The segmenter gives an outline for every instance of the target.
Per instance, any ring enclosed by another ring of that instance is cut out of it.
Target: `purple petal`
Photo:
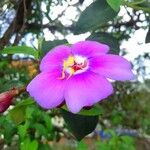
[[[96,55],[101,55],[107,53],[109,51],[109,47],[107,45],[94,41],[82,41],[77,43],[73,45],[72,46],[72,53],[75,54],[76,54],[88,57],[88,58],[91,57],[95,56]]]
[[[105,55],[94,57],[90,59],[89,58],[90,66],[90,70],[103,76],[111,79],[118,80],[130,80],[135,79],[135,75],[132,72],[131,68],[132,68],[130,63],[124,58],[120,56],[108,54],[106,55]]]
[[[91,106],[113,93],[113,89],[111,84],[104,78],[90,71],[79,74],[78,74],[71,77],[67,82],[66,88],[65,91],[65,99],[69,110],[73,113],[77,113],[85,106]]]
[[[56,71],[52,73],[49,72],[45,72],[41,73],[34,78],[29,84],[27,87],[27,91],[29,92],[30,96],[34,98],[37,103],[42,107],[48,109],[53,108],[59,105],[63,102],[64,98],[64,90],[65,82],[64,80],[60,80],[58,79],[61,75],[62,74]]]
[[[53,49],[46,54],[43,58],[40,65],[40,70],[43,71],[50,71],[55,68],[62,67],[63,63],[63,60],[67,58],[68,58],[68,57],[71,53],[70,54],[71,50],[70,47],[63,45],[59,45],[61,46],[58,46]]]

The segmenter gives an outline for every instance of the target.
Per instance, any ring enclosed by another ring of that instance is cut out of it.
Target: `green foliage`
[[[41,51],[41,55],[42,57],[53,48],[59,45],[67,44],[67,40],[56,40],[52,41],[43,41],[42,44]]]
[[[9,117],[3,116],[1,116],[0,119],[0,135],[3,136],[4,136],[5,142],[7,144],[11,144],[13,137],[16,132],[17,128],[14,124]]]
[[[79,143],[78,141],[77,150],[87,150],[88,148],[88,147],[83,141],[80,141]]]
[[[17,107],[14,108],[9,112],[10,116],[14,123],[19,124],[23,122],[24,120],[25,122],[25,115],[24,115],[26,110],[28,106],[32,105],[34,102],[34,101],[30,99],[25,99],[27,100],[22,101],[15,106]]]
[[[98,0],[94,2],[82,12],[80,17],[77,22],[75,28],[75,34],[78,34],[93,30],[96,30],[97,28],[111,20],[115,19],[114,18],[117,14],[117,12],[116,12],[108,5],[106,1],[102,0]]]
[[[21,125],[18,126],[18,133],[20,137],[21,141],[22,140],[27,136],[27,131],[28,133],[27,129],[29,128],[29,122],[27,121],[26,120],[25,124]]]
[[[111,136],[111,138],[109,139],[98,141],[96,142],[97,148],[95,149],[99,150],[97,149],[108,150],[125,150],[129,149],[131,150],[135,150],[135,148],[134,139],[132,137],[126,136],[118,136],[114,131],[110,130],[108,130],[107,133],[109,133]]]
[[[36,140],[32,140],[32,141],[28,138],[24,140],[21,144],[20,150],[37,150],[38,148],[38,142]]]
[[[120,51],[119,44],[118,40],[109,33],[101,32],[96,32],[98,33],[93,33],[86,39],[96,41],[106,44],[110,47],[110,52],[108,53],[115,54],[119,54]]]
[[[127,1],[123,1],[123,4],[134,9],[135,10],[142,10],[142,11],[150,13],[150,8],[149,10],[150,4],[148,0],[136,0],[134,1],[130,1],[132,2]]]
[[[62,109],[61,111],[62,115],[63,116],[66,123],[68,127],[73,134],[76,138],[76,139],[80,141],[83,138],[88,134],[92,132],[95,128],[98,122],[98,116],[85,116],[71,113]]]
[[[39,56],[38,51],[31,47],[25,46],[14,46],[5,48],[1,51],[0,50],[0,54],[22,54],[31,55],[36,59],[38,59]]]
[[[96,106],[91,107],[93,108],[87,109],[86,108],[81,110],[79,113],[81,115],[94,116],[95,116],[99,115],[103,113],[103,108],[99,105],[94,105]]]
[[[14,120],[14,118],[12,118],[15,123],[17,122],[17,133],[19,136],[19,140],[21,141],[20,145],[20,149],[29,148],[29,149],[31,148],[36,150],[39,144],[39,147],[42,142],[44,142],[41,138],[41,137],[45,137],[45,140],[50,140],[56,137],[53,136],[55,131],[53,128],[49,114],[46,113],[39,109],[37,106],[33,105],[33,100],[32,102],[30,101],[26,102],[27,100],[20,103],[9,113],[12,115],[12,111],[14,116],[19,116],[18,118]],[[19,110],[20,112],[21,108],[23,112],[21,113],[17,111]],[[27,144],[30,146],[28,147],[24,146]],[[21,116],[22,117],[24,118],[20,121]],[[19,120],[16,120],[18,119],[19,117]],[[15,108],[15,112],[14,110]],[[35,139],[36,137],[36,141]]]
[[[122,0],[107,0],[107,2],[117,13],[119,11]]]
[[[15,88],[24,86],[24,85],[28,83],[29,77],[28,71],[27,68],[29,66],[22,65],[24,61],[19,61],[15,60],[11,62],[8,60],[2,58],[0,61],[0,69],[1,67],[0,72],[0,87],[4,87],[2,88],[0,88],[0,92],[4,92],[9,90],[15,87]],[[13,66],[13,64],[16,64],[16,66]]]
[[[95,116],[99,115],[103,113],[103,109],[100,105],[96,105],[92,107],[88,109],[88,108],[83,109],[77,114],[88,116]],[[61,108],[63,109],[67,111],[68,111],[67,106],[65,105]]]

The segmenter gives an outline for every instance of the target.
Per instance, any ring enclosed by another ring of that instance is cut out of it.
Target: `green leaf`
[[[50,144],[41,144],[41,142],[38,148],[38,150],[52,150],[50,146]]]
[[[129,145],[133,145],[134,144],[134,140],[133,137],[127,136],[125,135],[120,137],[125,144]]]
[[[96,29],[98,27],[101,25],[102,25],[113,19],[117,14],[117,12],[116,12],[109,6],[105,0],[98,0],[94,2],[88,7],[83,11],[77,22],[75,26],[75,30],[74,32],[75,34],[79,34]]]
[[[7,82],[3,84],[3,88],[1,90],[0,88],[0,92],[2,92],[6,91],[10,89],[12,89],[12,87],[16,87],[15,88],[24,86],[24,83],[21,81],[15,80],[11,79],[13,80],[8,80]]]
[[[83,141],[81,141],[78,143],[77,150],[87,150],[88,149],[88,145]]]
[[[47,134],[47,130],[45,126],[39,123],[36,123],[32,125],[32,128],[37,129],[35,130],[39,133],[38,134],[42,136],[42,135],[46,136]]]
[[[35,110],[34,111],[34,107],[27,107],[25,113],[25,117],[28,119],[32,119],[33,118],[33,114]],[[32,104],[32,103],[31,102],[31,104]]]
[[[41,50],[42,49],[41,53],[41,57],[42,57],[53,48],[59,45],[65,44],[68,43],[67,40],[63,39],[65,40],[61,40],[47,41],[43,41],[42,44]]]
[[[0,135],[3,135],[5,140],[5,144],[10,144],[12,141],[12,139],[14,135],[15,134],[17,129],[16,128],[16,127],[13,123],[9,118],[9,117],[5,115],[1,115],[0,120]]]
[[[88,40],[92,40],[100,42],[105,44],[109,46],[110,48],[110,52],[108,53],[115,54],[119,54],[120,48],[119,47],[119,43],[117,39],[110,34],[108,33],[102,32],[98,32],[96,33],[90,34],[92,35],[87,38]]]
[[[49,132],[50,131],[51,131],[53,126],[52,125],[51,119],[49,115],[48,114],[44,112],[42,115],[43,119],[45,123],[45,125]]]
[[[82,115],[91,116],[95,116],[99,115],[103,113],[103,108],[101,106],[97,105],[94,106],[90,109],[89,110],[83,109],[82,109],[79,114]]]
[[[13,47],[8,47],[3,49],[3,50],[0,51],[0,54],[25,54],[34,56],[35,59],[38,59],[39,55],[39,52],[33,48],[32,47],[24,46],[11,46]]]
[[[37,150],[38,148],[38,142],[35,140],[32,141],[28,138],[27,138],[21,143],[20,148],[20,150]]]
[[[117,125],[122,123],[123,118],[122,117],[120,114],[115,114],[117,115],[112,116],[111,120],[113,125]]]
[[[138,11],[141,10],[145,12],[150,13],[150,8],[149,10],[150,6],[149,0],[136,0],[135,2],[123,1],[123,4],[127,6],[132,8],[133,9]]]
[[[150,43],[150,26],[149,29],[147,33],[145,41],[146,43]]]
[[[98,116],[85,116],[71,113],[62,109],[61,108],[62,115],[68,127],[73,134],[76,138],[79,141],[94,130],[98,122]]]
[[[26,115],[25,117],[26,113],[24,112],[26,112],[26,108],[34,103],[34,101],[33,100],[29,98],[29,99],[24,100],[20,102],[15,106],[17,107],[15,107],[11,110],[10,110],[9,114],[11,118],[14,123],[18,124],[22,123],[25,119]]]
[[[29,128],[29,122],[27,120],[24,125],[19,125],[18,128],[18,133],[21,139],[24,139],[27,133],[27,129]]]
[[[113,9],[117,12],[119,11],[122,0],[106,0],[107,2],[111,7]]]
[[[90,109],[82,109],[79,113],[79,115],[91,116],[95,116],[99,115],[103,113],[103,109],[100,105],[96,105],[94,106]],[[67,106],[65,105],[61,108],[67,110],[68,112]]]
[[[135,5],[136,5],[140,4],[145,3],[146,0],[132,0],[130,3],[130,4]]]
[[[150,8],[150,4],[149,0],[138,0],[137,1],[136,0],[134,4],[134,2],[132,3],[129,4],[136,5],[137,5],[144,8]],[[150,10],[149,11],[150,13]]]

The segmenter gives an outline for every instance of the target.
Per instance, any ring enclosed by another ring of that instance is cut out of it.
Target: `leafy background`
[[[42,150],[57,149],[73,149],[82,150],[86,149],[121,150],[131,149],[146,150],[150,149],[150,119],[149,121],[150,113],[149,109],[150,103],[150,81],[149,77],[150,73],[148,64],[150,55],[141,49],[142,53],[135,58],[132,62],[134,71],[137,76],[137,80],[132,82],[113,82],[115,94],[107,99],[101,102],[89,110],[83,109],[79,114],[75,115],[68,112],[65,106],[61,108],[46,111],[40,108],[24,90],[22,90],[39,71],[38,69],[39,63],[42,58],[49,50],[58,45],[63,44],[68,44],[68,35],[76,36],[85,34],[85,39],[93,40],[105,43],[109,45],[111,50],[110,53],[126,56],[127,52],[119,47],[123,42],[129,40],[131,35],[140,29],[147,31],[145,43],[150,43],[150,24],[149,20],[150,12],[150,4],[148,0],[94,0],[87,6],[87,0],[9,0],[4,0],[0,2],[0,94],[0,107],[4,107],[6,102],[2,94],[8,90],[8,94],[12,90],[17,89],[20,93],[14,97],[12,103],[5,112],[1,113],[0,120],[0,149]],[[129,19],[125,20],[118,13],[123,9],[125,10],[125,14]],[[77,12],[75,16],[69,16],[69,10]],[[71,17],[66,21],[64,21],[67,16]]]

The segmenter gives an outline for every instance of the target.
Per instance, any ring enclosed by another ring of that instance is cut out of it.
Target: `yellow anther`
[[[73,56],[69,56],[68,59],[63,61],[63,65],[62,76],[59,78],[57,79],[61,79],[60,80],[65,78],[65,70],[69,68],[70,72],[68,78],[66,79],[69,79],[74,73],[75,72],[73,68],[70,67],[74,65],[74,57]]]
[[[67,61],[65,59],[63,63],[63,67],[65,70],[68,66]]]
[[[68,65],[72,66],[74,63],[74,57],[73,56],[69,56],[67,63],[68,61]]]
[[[69,57],[66,61],[65,59],[63,65],[65,69],[73,65],[74,65],[74,57],[73,56],[69,56]]]

